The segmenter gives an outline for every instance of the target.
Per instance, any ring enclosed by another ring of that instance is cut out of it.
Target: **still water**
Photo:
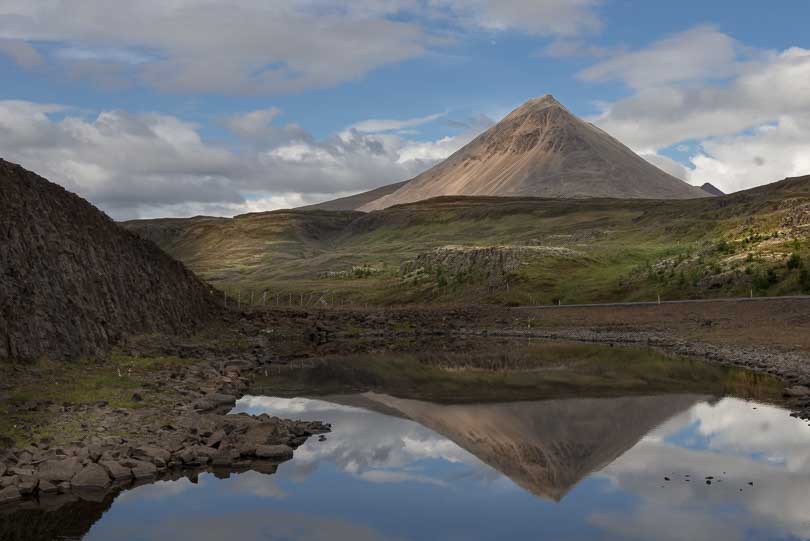
[[[810,538],[810,427],[779,408],[733,398],[716,399],[691,395],[564,400],[479,405],[440,405],[370,393],[314,398],[244,397],[234,411],[331,422],[334,430],[322,441],[312,437],[274,476],[248,472],[221,479],[202,473],[196,484],[186,479],[159,482],[124,492],[98,512],[84,538],[88,540],[258,540],[335,541],[550,539],[554,540],[627,539],[650,540],[758,540]]]

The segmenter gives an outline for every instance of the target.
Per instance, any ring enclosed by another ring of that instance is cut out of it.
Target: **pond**
[[[757,540],[810,538],[810,428],[779,407],[732,397],[720,398],[697,394],[552,399],[539,401],[444,404],[368,392],[307,397],[247,396],[239,401],[235,411],[330,422],[334,430],[322,440],[314,436],[271,476],[250,472],[218,478],[211,473],[138,487],[100,502],[79,504],[39,517],[63,515],[55,534],[89,540],[361,540],[493,540],[512,539]]]

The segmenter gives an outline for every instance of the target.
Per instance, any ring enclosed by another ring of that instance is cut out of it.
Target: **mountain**
[[[0,358],[33,359],[44,356],[56,359],[68,359],[101,354],[125,333],[157,332],[176,333],[191,331],[214,314],[215,306],[211,290],[191,272],[152,243],[121,227],[85,200],[17,165],[0,160]]]
[[[578,118],[551,96],[547,95],[527,102],[441,163],[407,182],[391,193],[357,207],[360,211],[369,211],[446,195],[502,196],[527,196],[557,198],[596,198],[681,199],[706,197],[707,193],[664,172],[637,155],[627,147],[597,127]]]
[[[341,198],[320,203],[297,208],[296,210],[315,210],[346,211],[355,210],[392,193],[405,185],[407,181],[400,182],[383,186],[369,191]]]
[[[638,443],[647,433],[705,398],[693,395],[679,395],[609,398],[582,398],[494,404],[444,405],[365,392],[363,402],[352,401],[348,403],[386,414],[410,419],[446,437],[533,494],[558,502],[579,482],[592,473],[600,471]],[[343,403],[338,396],[327,400]]]
[[[706,182],[701,187],[702,190],[712,196],[716,196],[717,197],[725,195],[725,193],[710,183]]]

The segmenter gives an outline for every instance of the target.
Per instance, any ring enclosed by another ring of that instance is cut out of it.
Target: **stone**
[[[41,480],[39,483],[38,489],[41,494],[57,494],[58,490],[57,486],[48,481]]]
[[[7,487],[7,488],[0,490],[0,504],[10,503],[22,499],[22,495],[20,491],[15,487]]]
[[[22,481],[17,484],[17,488],[21,494],[25,496],[32,495],[35,491],[39,483],[35,478],[34,480],[28,480]]]
[[[153,446],[143,446],[133,450],[132,455],[135,458],[149,461],[155,464],[159,467],[164,467],[171,457],[171,453],[168,451],[159,447]]]
[[[236,402],[236,397],[232,395],[228,395],[216,393],[212,393],[198,400],[193,405],[193,409],[201,411],[207,411],[228,406],[232,407]]]
[[[806,386],[802,385],[796,385],[785,389],[783,394],[787,397],[805,397],[810,396],[810,388]]]
[[[109,477],[116,481],[132,479],[133,475],[131,469],[126,467],[115,461],[109,460],[105,461],[100,461],[99,464],[101,466],[106,470]]]
[[[94,463],[90,463],[85,467],[71,479],[71,484],[73,488],[88,489],[102,489],[107,487],[110,483],[110,478],[105,468],[98,464]]]
[[[67,481],[61,483],[60,483],[59,483],[58,487],[57,487],[60,494],[65,494],[71,491],[71,483]]]
[[[135,459],[130,459],[122,462],[122,465],[130,468],[132,472],[132,475],[136,480],[152,478],[157,475],[157,468],[153,463]]]
[[[293,457],[293,450],[290,446],[283,445],[261,445],[257,447],[256,452],[257,458],[281,461],[288,460]]]
[[[11,486],[15,486],[20,481],[19,476],[13,475],[11,476],[7,476],[0,478],[0,488],[5,488]]]
[[[81,460],[75,457],[72,457],[61,460],[47,460],[39,465],[38,477],[42,480],[53,482],[70,481],[82,468]]]
[[[6,474],[7,469],[7,467],[4,463],[0,462],[0,477],[1,477]]]

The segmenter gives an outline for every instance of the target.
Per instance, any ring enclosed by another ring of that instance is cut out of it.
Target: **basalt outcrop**
[[[194,330],[217,312],[212,291],[180,263],[169,256],[152,243],[122,228],[84,199],[15,164],[0,160],[0,358],[24,360],[39,358],[66,359],[102,354],[125,333],[183,333]]]

